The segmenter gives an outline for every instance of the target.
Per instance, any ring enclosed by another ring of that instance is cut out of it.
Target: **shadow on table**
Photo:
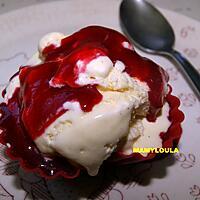
[[[20,179],[21,186],[27,193],[27,199],[38,199],[53,200],[68,199],[72,200],[85,199],[93,199],[100,200],[108,198],[110,192],[115,190],[116,185],[120,185],[124,190],[132,189],[138,185],[145,187],[149,185],[154,178],[160,179],[164,179],[167,175],[167,168],[171,166],[175,163],[175,157],[171,155],[164,158],[154,161],[122,166],[104,166],[96,177],[91,177],[85,173],[82,173],[81,176],[73,180],[67,180],[63,178],[52,180],[46,180],[34,174],[25,172],[20,167],[19,172],[19,176],[16,176],[16,179]],[[15,180],[17,182],[20,180]]]

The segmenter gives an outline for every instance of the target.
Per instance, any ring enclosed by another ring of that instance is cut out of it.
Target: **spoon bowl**
[[[163,54],[171,56],[179,65],[179,69],[185,76],[194,91],[200,100],[200,76],[197,70],[193,67],[191,63],[177,51],[173,49],[175,41],[175,35],[173,30],[169,23],[161,13],[153,6],[149,3],[144,0],[123,0],[120,6],[120,20],[121,26],[124,32],[131,40],[137,47],[147,52],[152,53]]]
[[[171,51],[173,45],[175,41],[175,36],[172,28],[168,22],[162,14],[149,3],[142,0],[124,0],[121,5],[120,10],[120,16],[123,28],[136,45],[148,52],[156,53],[161,51],[164,53],[167,51]]]

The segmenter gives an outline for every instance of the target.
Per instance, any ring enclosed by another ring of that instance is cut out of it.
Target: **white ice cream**
[[[123,148],[124,152],[128,154],[132,153],[132,149],[133,145],[137,147],[150,147],[162,147],[162,142],[159,136],[159,132],[166,131],[170,124],[167,118],[169,108],[167,104],[164,106],[163,113],[157,120],[156,123],[149,123],[146,119],[138,120],[138,116],[142,117],[146,116],[149,108],[148,93],[149,89],[146,84],[130,77],[124,70],[125,66],[123,62],[118,61],[114,64],[107,56],[100,56],[87,64],[85,72],[81,69],[83,61],[79,60],[77,64],[80,72],[76,83],[80,85],[94,84],[95,83],[99,85],[97,89],[103,95],[103,99],[99,104],[95,105],[91,112],[83,112],[78,102],[64,102],[63,107],[69,110],[53,122],[45,131],[42,135],[35,140],[35,142],[41,152],[53,154],[57,153],[78,164],[84,167],[88,172],[92,176],[97,174],[100,166],[112,153],[116,148],[121,139],[127,137],[127,141]],[[52,33],[42,37],[39,46],[39,53],[51,43],[55,45],[59,46],[64,34]],[[13,88],[19,87],[18,77],[9,84],[8,89],[12,92],[5,98],[9,99],[13,92]],[[30,60],[28,64],[33,66],[42,62],[38,52]],[[124,42],[124,48],[132,48]]]
[[[148,86],[145,84],[137,80],[133,80],[127,73],[123,72],[125,67],[123,63],[118,60],[114,66],[109,57],[101,56],[89,62],[84,73],[80,73],[76,83],[83,85],[94,83],[99,83],[98,89],[103,96],[103,100],[99,104],[95,105],[91,112],[84,112],[82,111],[78,102],[66,102],[63,106],[68,111],[55,121],[46,129],[44,134],[37,138],[35,142],[40,150],[45,153],[52,153],[56,152],[69,159],[85,167],[90,175],[96,175],[103,161],[109,157],[116,148],[120,140],[128,135],[130,127],[130,121],[137,115],[145,115],[149,109],[148,94]]]
[[[117,92],[109,91],[103,93],[103,101],[95,106],[91,112],[82,112],[78,102],[67,102],[67,106],[64,104],[69,110],[48,127],[43,135],[36,139],[36,143],[40,150],[47,153],[54,151],[71,160],[85,167],[90,175],[96,175],[100,166],[104,160],[108,158],[117,146],[117,144],[122,138],[128,134],[129,130],[129,125],[133,109],[138,106],[138,102],[136,102],[135,97],[131,92]]]
[[[61,41],[65,36],[64,34],[57,32],[51,32],[53,33],[49,33],[42,37],[40,41],[39,42],[38,49],[40,53],[48,46],[50,45],[54,45],[55,47],[59,47],[61,45]]]

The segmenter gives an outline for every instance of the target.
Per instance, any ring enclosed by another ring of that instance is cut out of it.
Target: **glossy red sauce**
[[[82,60],[82,65],[81,69],[83,72],[89,62],[99,56],[104,55],[109,57],[114,63],[118,60],[123,62],[126,66],[125,70],[129,75],[146,83],[150,87],[149,94],[150,108],[149,110],[148,119],[152,121],[156,119],[156,115],[160,110],[164,102],[164,87],[169,78],[160,67],[151,61],[138,55],[135,51],[124,47],[122,42],[129,42],[123,35],[113,30],[96,26],[92,26],[83,29],[62,40],[60,48],[51,45],[43,50],[44,63],[33,67],[26,66],[20,68],[19,72],[20,84],[20,88],[16,89],[14,94],[7,104],[3,103],[0,106],[0,111],[2,116],[0,119],[0,126],[4,129],[0,136],[0,142],[4,144],[8,143],[11,145],[10,154],[15,157],[20,157],[25,161],[24,165],[31,167],[39,166],[46,174],[56,173],[59,169],[63,168],[63,158],[57,157],[51,160],[46,160],[32,141],[42,134],[47,126],[48,126],[61,115],[68,110],[63,109],[63,103],[67,101],[76,101],[80,103],[81,109],[85,112],[91,111],[94,106],[102,101],[102,96],[96,88],[96,85],[91,85],[81,86],[76,83],[79,74],[78,61]],[[73,174],[77,173],[77,169],[65,160],[66,164],[65,169]]]
[[[102,27],[92,26],[83,29],[68,37],[62,40],[60,48],[56,48],[52,45],[44,49],[43,53],[46,61],[63,60],[64,58],[64,64],[60,66],[53,79],[54,84],[63,85],[77,86],[75,82],[78,76],[77,69],[77,60],[81,59],[85,65],[91,60],[100,55],[105,55],[109,57],[114,63],[118,60],[123,62],[126,66],[125,71],[131,76],[140,80],[141,81],[146,82],[150,89],[149,94],[150,108],[148,118],[150,121],[154,121],[156,119],[156,115],[160,110],[162,106],[164,101],[165,94],[164,85],[165,87],[168,80],[168,76],[162,68],[150,60],[139,55],[133,50],[124,47],[122,42],[127,42],[131,46],[130,42],[121,34],[119,32],[109,29]]]

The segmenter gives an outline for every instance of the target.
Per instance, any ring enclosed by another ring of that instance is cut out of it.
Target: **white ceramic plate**
[[[101,172],[99,176],[91,178],[87,177],[82,177],[74,181],[68,181],[61,179],[46,181],[34,174],[26,173],[18,167],[18,164],[5,158],[3,154],[3,147],[0,145],[0,199],[4,200],[11,199],[89,199],[131,200],[134,199],[138,200],[142,199],[153,200],[195,200],[200,199],[200,180],[199,176],[200,168],[200,157],[199,148],[200,136],[199,132],[200,126],[200,106],[197,99],[180,73],[177,71],[176,66],[172,61],[165,57],[149,55],[141,52],[140,53],[152,59],[163,67],[169,72],[170,78],[170,82],[173,87],[173,93],[180,97],[182,103],[181,107],[185,114],[186,118],[183,124],[183,134],[180,145],[180,153],[175,156],[168,157],[162,161],[158,161],[151,163],[147,163],[129,167],[116,168]],[[69,0],[67,1],[57,1],[29,7],[14,11],[0,16],[0,83],[2,89],[7,82],[10,76],[17,70],[19,66],[25,64],[27,60],[37,49],[38,40],[46,33],[54,31],[58,31],[68,34],[90,24],[96,24],[106,26],[120,30],[118,16],[118,9],[120,0],[103,0],[99,1],[89,0]],[[175,48],[181,52],[200,70],[200,23],[184,16],[164,10],[162,11],[174,28],[177,37]]]

